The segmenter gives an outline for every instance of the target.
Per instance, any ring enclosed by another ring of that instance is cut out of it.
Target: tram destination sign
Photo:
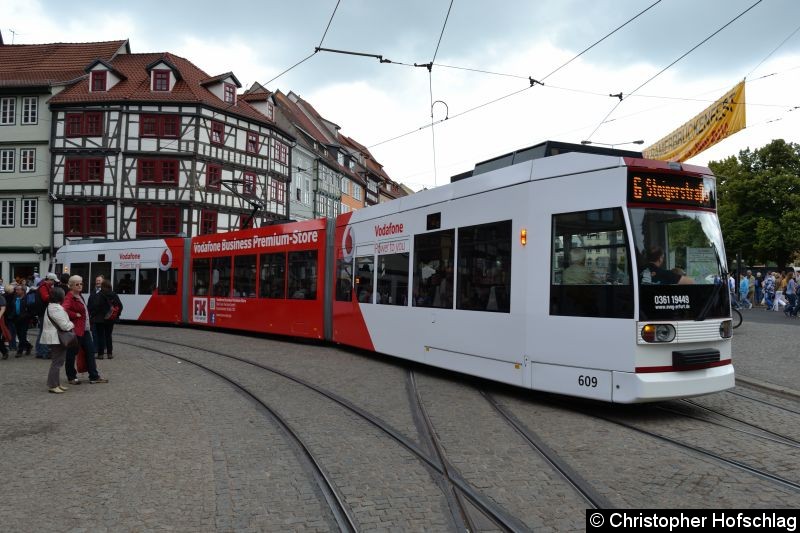
[[[633,172],[629,173],[628,191],[628,204],[653,204],[715,208],[716,204],[715,183],[713,178],[671,174],[659,174]]]

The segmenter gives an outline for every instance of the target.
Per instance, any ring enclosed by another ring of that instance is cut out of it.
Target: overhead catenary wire
[[[758,0],[736,16],[690,49],[654,75],[649,78],[633,90],[626,94],[621,94],[620,99],[606,115],[586,139],[589,141],[594,134],[608,119],[623,101],[623,99],[631,96],[690,54],[751,10],[761,3],[764,0]]]
[[[434,120],[434,105],[432,83],[432,67],[435,61],[440,46],[453,4],[453,0],[451,0],[448,9],[439,37],[433,56],[427,67],[429,78],[429,95],[431,127],[432,152],[434,176],[434,185],[436,186],[438,181],[437,178],[436,151]]]
[[[557,72],[610,36],[636,19],[662,1],[658,0],[636,14],[584,49],[569,60],[546,75],[541,81],[537,80],[530,76],[526,77],[521,76],[511,75],[513,77],[519,77],[528,80],[529,85],[525,87],[473,107],[448,118],[454,118],[461,116],[516,95],[528,90],[538,84],[543,85],[543,81]],[[396,136],[368,146],[371,148],[402,138],[442,122],[448,119],[443,119]]]
[[[779,49],[795,35],[800,29],[800,25],[799,25],[771,51],[752,69],[746,74],[745,79],[746,79],[755,71],[766,61]]]

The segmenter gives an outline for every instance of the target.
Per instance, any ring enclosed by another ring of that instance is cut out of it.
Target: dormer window
[[[91,92],[103,92],[107,90],[107,71],[101,70],[97,71],[91,71]]]
[[[224,102],[231,104],[236,104],[236,86],[232,84],[226,83],[224,85]]]
[[[153,91],[170,91],[170,70],[153,70]]]

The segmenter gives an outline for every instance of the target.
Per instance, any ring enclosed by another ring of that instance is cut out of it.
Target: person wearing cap
[[[40,310],[38,308],[38,320],[40,327],[35,346],[36,358],[45,359],[49,358],[50,354],[50,347],[46,344],[42,344],[41,340],[43,329],[43,321],[45,312],[50,301],[50,296],[52,292],[54,285],[58,278],[54,273],[47,273],[39,285],[38,290],[41,302]]]

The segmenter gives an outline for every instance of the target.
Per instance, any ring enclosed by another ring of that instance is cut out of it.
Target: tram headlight
[[[642,339],[647,342],[656,343],[667,343],[671,342],[675,339],[676,333],[675,328],[669,324],[647,324],[642,328],[641,333]]]
[[[732,329],[733,329],[731,320],[725,320],[720,324],[719,331],[721,338],[732,338]]]

